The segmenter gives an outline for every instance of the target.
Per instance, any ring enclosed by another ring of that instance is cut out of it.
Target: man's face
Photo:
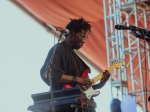
[[[83,30],[81,32],[74,34],[71,40],[71,44],[73,48],[78,50],[82,47],[85,42],[86,36],[86,32],[87,31]]]

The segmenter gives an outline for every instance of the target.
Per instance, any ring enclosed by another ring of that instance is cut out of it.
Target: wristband
[[[73,76],[72,81],[72,82],[76,83],[77,81],[76,76]]]

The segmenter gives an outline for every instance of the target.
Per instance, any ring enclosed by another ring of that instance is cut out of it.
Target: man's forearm
[[[72,81],[73,76],[71,76],[63,74],[60,79],[59,82],[62,83],[71,83]]]
[[[99,88],[100,89],[106,84],[107,80],[102,80],[104,81],[101,81],[97,84],[93,86],[96,86],[92,88],[94,89]]]

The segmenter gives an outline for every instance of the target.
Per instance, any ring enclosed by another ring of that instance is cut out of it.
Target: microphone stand
[[[139,38],[144,40],[144,55],[146,55],[146,51],[145,53],[146,47],[145,49],[146,45],[145,47],[145,41],[150,45],[149,41],[150,43],[150,37],[149,39],[150,35],[149,33],[148,35],[148,30],[145,35],[141,29],[141,31],[142,32],[138,31],[134,32],[134,35]],[[148,108],[147,109],[147,87],[146,88],[146,94],[144,90],[144,92],[145,96],[146,95],[146,101],[146,105],[145,103],[146,107],[146,112]],[[147,86],[147,78],[146,80],[146,78],[147,74],[145,74],[145,82]],[[150,95],[148,98],[148,102],[150,99]],[[145,62],[145,69],[146,67],[146,60]],[[141,33],[141,36],[140,34]]]
[[[60,33],[58,41],[56,45],[54,45],[54,49],[51,57],[48,63],[49,64],[48,69],[46,69],[45,73],[44,71],[44,76],[47,76],[48,73],[48,76],[50,84],[51,100],[52,104],[52,112],[56,112],[55,107],[54,98],[53,94],[52,81],[52,72],[51,74],[52,70],[50,66],[51,65],[53,64],[53,61],[56,49],[57,49],[59,41],[61,40],[63,33],[62,31],[61,34]],[[47,68],[47,67],[46,66],[46,68]]]

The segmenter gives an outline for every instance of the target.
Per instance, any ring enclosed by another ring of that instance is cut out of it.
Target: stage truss
[[[125,1],[119,0],[103,0],[104,13],[105,27],[106,45],[108,66],[109,66],[115,61],[125,61],[126,65],[120,69],[116,70],[113,71],[113,75],[110,80],[111,84],[111,90],[112,98],[119,98],[120,100],[124,97],[123,96],[128,94],[132,95],[137,105],[137,107],[141,107],[141,111],[144,112],[150,111],[150,110],[149,106],[145,106],[147,105],[147,97],[150,96],[150,86],[146,83],[149,83],[150,79],[149,73],[150,67],[150,55],[149,46],[147,43],[140,39],[135,37],[133,33],[134,32],[129,31],[115,30],[115,25],[118,25],[117,24],[126,26],[133,25],[137,27],[141,27],[145,29],[147,29],[147,23],[149,20],[149,2],[146,1],[148,0],[123,0]]]

